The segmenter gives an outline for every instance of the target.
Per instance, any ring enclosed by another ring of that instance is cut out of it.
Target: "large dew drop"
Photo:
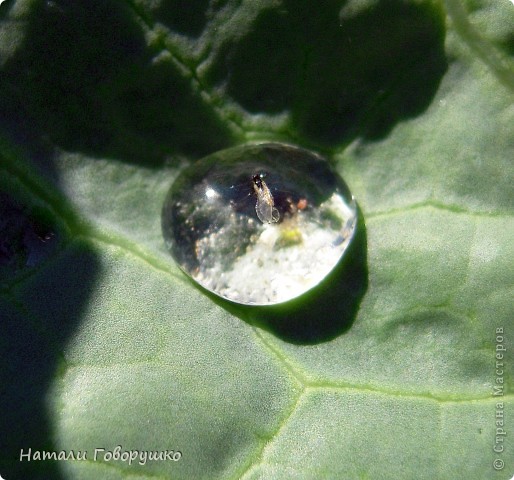
[[[288,301],[306,292],[321,282],[341,259],[355,233],[357,214],[356,204],[346,185],[323,158],[309,151],[284,144],[267,143],[238,147],[221,151],[204,158],[184,170],[173,184],[165,200],[162,213],[162,230],[167,247],[182,270],[209,291],[234,302],[252,305],[269,305]]]

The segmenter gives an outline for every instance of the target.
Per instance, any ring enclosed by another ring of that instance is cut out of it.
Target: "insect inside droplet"
[[[357,232],[358,211],[356,203],[347,186],[327,160],[312,152],[286,144],[260,143],[240,146],[215,153],[196,162],[183,170],[175,180],[164,201],[161,219],[165,244],[180,268],[190,277],[209,292],[231,301],[247,305],[274,305],[289,301],[302,295],[323,281],[344,257]],[[350,254],[354,256],[360,247],[353,246]],[[319,293],[326,294],[326,283]]]
[[[252,177],[253,188],[257,197],[257,200],[255,208],[257,216],[262,223],[276,223],[280,218],[279,211],[274,206],[274,199],[269,189],[264,180],[264,174],[261,173]]]

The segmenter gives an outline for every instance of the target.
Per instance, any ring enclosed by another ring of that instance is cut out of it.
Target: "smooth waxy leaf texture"
[[[514,107],[514,5],[506,1],[435,2],[194,0],[66,1],[7,0],[0,5],[0,402],[0,476],[12,478],[271,479],[356,478],[383,479],[509,479],[514,473],[513,209]],[[160,228],[160,210],[167,191],[180,168],[214,151],[251,141],[285,141],[322,152],[333,162],[358,200],[361,217],[358,236],[339,269],[313,295],[274,309],[237,307],[208,295],[185,278],[165,251]],[[95,449],[113,450],[120,444],[123,451],[181,451],[181,460],[122,461],[94,455]],[[60,461],[20,461],[20,451],[86,452],[87,459]]]

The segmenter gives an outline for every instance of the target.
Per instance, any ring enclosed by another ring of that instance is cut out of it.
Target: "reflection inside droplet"
[[[207,289],[229,300],[243,304],[266,305],[284,302],[302,294],[318,284],[335,266],[343,255],[355,232],[357,211],[355,202],[346,185],[325,160],[310,151],[277,143],[244,146],[218,152],[195,163],[180,174],[167,195],[162,212],[162,227],[166,245],[182,270]]]

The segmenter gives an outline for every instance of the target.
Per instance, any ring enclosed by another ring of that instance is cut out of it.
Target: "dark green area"
[[[96,255],[83,248],[73,248],[57,257],[26,284],[21,296],[23,304],[11,300],[11,296],[3,295],[0,304],[0,356],[4,359],[9,359],[0,370],[0,402],[2,409],[0,420],[0,430],[5,433],[0,436],[0,465],[3,476],[10,479],[47,478],[57,479],[61,478],[59,465],[51,462],[19,462],[21,449],[54,451],[52,422],[48,418],[47,390],[55,381],[63,364],[62,349],[77,327],[85,305],[92,290],[98,269]]]
[[[106,156],[147,165],[158,165],[168,156],[177,153],[199,157],[235,143],[236,139],[202,97],[200,92],[173,60],[155,61],[155,57],[166,48],[163,43],[147,46],[141,22],[136,21],[131,5],[112,1],[77,1],[71,2],[35,2],[29,17],[23,45],[1,72],[0,111],[15,140],[25,139],[35,146],[39,142],[50,142],[67,150],[80,151],[92,156]],[[207,88],[225,83],[229,95],[251,113],[291,111],[294,129],[302,137],[321,146],[347,142],[358,136],[373,139],[385,135],[397,122],[421,113],[428,105],[446,68],[443,46],[445,32],[443,13],[431,7],[393,2],[381,3],[358,14],[340,15],[342,3],[331,0],[322,4],[306,1],[284,2],[280,7],[263,10],[242,38],[229,35],[215,55],[214,69],[206,76]],[[186,1],[160,2],[154,18],[180,32],[195,36],[208,27],[207,18],[222,7],[222,2]]]
[[[58,244],[58,234],[52,224],[52,219],[48,212],[36,208],[29,211],[14,198],[0,190],[0,279],[6,279],[17,275],[24,270],[34,268],[55,252]]]
[[[200,156],[231,144],[231,135],[200,98],[200,94],[172,61],[154,62],[154,58],[162,49],[147,46],[141,28],[128,4],[112,1],[90,1],[80,0],[71,3],[65,1],[37,2],[30,15],[23,45],[16,56],[6,64],[1,74],[0,95],[0,112],[16,116],[16,121],[9,121],[12,138],[41,137],[64,149],[86,153],[92,156],[106,156],[147,165],[160,164],[167,155],[178,153]]]
[[[205,27],[207,22],[207,10],[209,6],[209,0],[170,0],[162,2],[156,13],[156,17],[165,24],[172,30],[182,34],[194,37],[199,36]]]
[[[429,104],[446,69],[444,49],[444,15],[442,11],[423,5],[411,5],[396,1],[380,2],[360,13],[340,15],[342,2],[333,0],[321,3],[308,1],[284,1],[280,7],[262,12],[244,38],[224,44],[211,75],[211,82],[228,82],[228,93],[250,111],[272,113],[291,111],[294,127],[301,136],[324,145],[338,144],[349,141],[357,136],[373,139],[386,135],[397,122],[421,113]]]

